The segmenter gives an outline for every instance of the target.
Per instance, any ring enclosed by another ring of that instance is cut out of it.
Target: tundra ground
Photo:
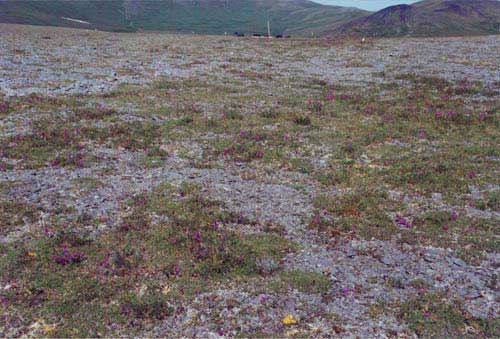
[[[0,337],[190,336],[199,337],[466,338],[500,338],[500,64],[500,37],[357,40],[262,39],[158,34],[124,34],[0,24]]]

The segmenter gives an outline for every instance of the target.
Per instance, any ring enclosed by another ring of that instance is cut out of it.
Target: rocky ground
[[[0,268],[0,335],[8,337],[86,337],[109,336],[405,338],[500,338],[500,193],[499,189],[500,37],[357,40],[264,39],[156,34],[124,34],[0,24]]]

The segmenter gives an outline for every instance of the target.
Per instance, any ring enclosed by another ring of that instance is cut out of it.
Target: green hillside
[[[0,22],[39,25],[57,26],[115,31],[133,32],[141,30],[204,34],[221,34],[239,32],[247,34],[267,32],[267,21],[271,21],[271,33],[298,36],[321,36],[349,34],[357,34],[367,36],[435,36],[496,34],[500,33],[500,0],[426,0],[410,5],[395,5],[373,13],[354,8],[321,5],[308,0],[145,0],[107,0],[103,1],[87,0],[0,0]]]
[[[326,31],[332,30],[349,21],[370,13],[359,9],[320,5],[306,0],[197,0],[171,0],[149,1],[125,0],[91,1],[87,0],[69,1],[48,0],[50,1],[0,0],[0,22],[71,27],[118,31],[129,31],[146,30],[216,34],[232,33],[236,31],[247,33],[263,33],[267,31],[267,19],[271,22],[272,34],[309,35],[313,33],[321,35]],[[89,24],[72,21],[64,18],[69,18],[89,22]]]
[[[500,33],[500,1],[494,0],[426,0],[410,5],[402,5],[392,6],[367,16],[356,19],[335,29],[331,34],[346,33],[355,33],[370,36],[401,36],[405,35],[416,36],[440,36],[496,34]]]

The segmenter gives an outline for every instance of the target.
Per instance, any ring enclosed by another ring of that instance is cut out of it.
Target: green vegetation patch
[[[357,234],[362,237],[369,239],[373,237],[386,240],[391,238],[398,230],[391,218],[389,213],[397,210],[401,207],[399,202],[389,198],[387,193],[381,190],[376,190],[364,187],[347,193],[341,196],[319,196],[314,201],[314,205],[317,210],[308,227],[328,234],[332,237],[350,234]]]
[[[307,272],[296,270],[291,271],[284,271],[273,277],[268,284],[268,288],[275,293],[282,293],[287,290],[294,289],[304,293],[325,293],[329,290],[331,283],[327,277],[321,274],[314,272]]]
[[[441,294],[425,294],[415,299],[407,302],[401,305],[398,317],[402,320],[406,322],[409,326],[419,337],[432,339],[451,338],[469,339],[482,338],[497,338],[500,334],[500,320],[496,319],[481,319],[475,318],[466,312],[460,302],[452,298],[449,298]]]
[[[240,216],[229,212],[219,203],[206,198],[195,185],[183,185],[178,188],[171,185],[162,185],[150,194],[136,196],[130,203],[130,212],[119,228],[102,233],[97,239],[81,231],[73,231],[76,225],[58,224],[48,225],[43,234],[30,243],[1,244],[0,251],[1,284],[11,286],[1,292],[4,321],[18,322],[28,327],[37,321],[44,321],[46,335],[55,337],[70,336],[82,337],[119,334],[118,330],[126,328],[134,334],[141,330],[145,324],[164,319],[173,313],[195,294],[223,283],[232,277],[258,275],[257,258],[267,257],[279,260],[288,253],[296,249],[295,245],[275,235],[248,236],[226,229],[223,224],[233,222],[247,222]]]

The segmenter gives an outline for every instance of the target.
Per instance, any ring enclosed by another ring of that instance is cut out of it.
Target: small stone
[[[444,199],[443,198],[441,193],[432,193],[432,200],[437,201],[435,202],[440,202]]]
[[[357,251],[353,250],[355,249],[350,249],[346,254],[346,255],[348,258],[352,258],[356,256],[357,255]]]
[[[475,290],[470,291],[467,293],[465,293],[465,297],[468,299],[477,299],[482,297],[482,293],[481,295],[480,291],[473,289]]]
[[[387,293],[383,293],[380,295],[380,299],[385,302],[390,303],[393,301],[393,297],[389,294]]]
[[[259,258],[257,261],[257,265],[262,274],[270,274],[276,271],[280,268],[279,264],[274,261],[273,259],[267,258]]]
[[[379,260],[386,265],[391,266],[395,264],[395,262],[393,258],[386,256],[383,257]]]
[[[457,258],[451,257],[453,258],[449,258],[448,261],[450,263],[460,267],[466,267],[467,265],[464,261],[458,258]]]

